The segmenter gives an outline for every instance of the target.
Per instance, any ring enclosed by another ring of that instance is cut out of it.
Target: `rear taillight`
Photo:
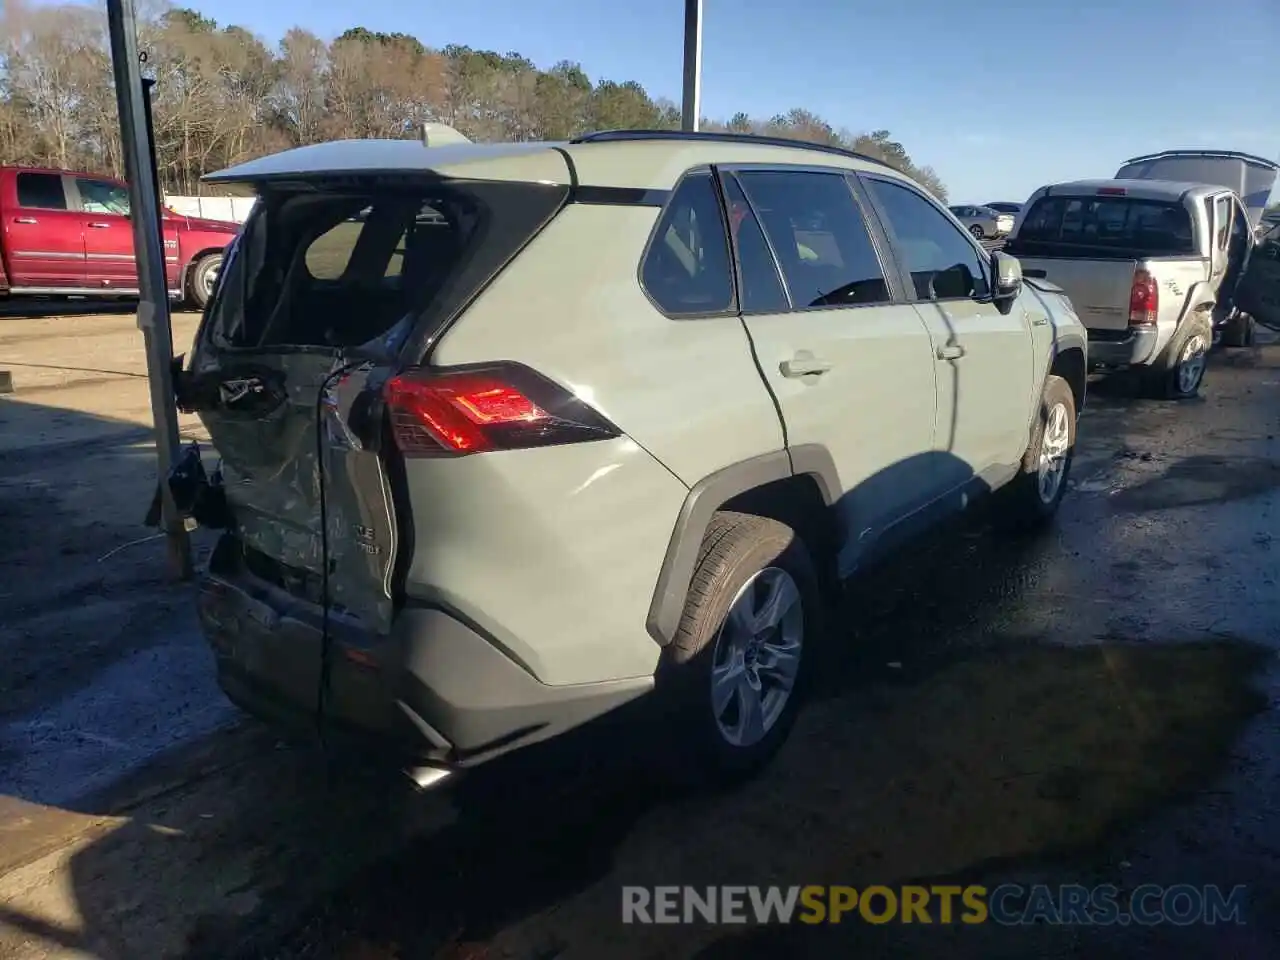
[[[410,370],[388,381],[384,393],[395,443],[406,457],[452,456],[608,439],[621,435],[619,430],[599,413],[565,389],[520,364],[502,363],[478,367]]]
[[[1159,302],[1158,287],[1154,277],[1145,269],[1136,269],[1131,288],[1128,326],[1133,327],[1143,327],[1156,325]]]

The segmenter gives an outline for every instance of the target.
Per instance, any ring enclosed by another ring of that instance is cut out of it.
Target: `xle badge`
[[[358,548],[367,554],[372,555],[380,554],[381,550],[380,546],[376,543],[376,534],[373,528],[359,525],[355,525],[353,528],[356,544]]]

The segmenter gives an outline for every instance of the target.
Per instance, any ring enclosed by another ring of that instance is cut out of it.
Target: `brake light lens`
[[[1129,320],[1129,327],[1144,327],[1156,325],[1159,305],[1158,286],[1153,276],[1143,268],[1135,271],[1131,289]]]
[[[526,367],[511,362],[480,367],[412,370],[390,379],[384,389],[392,434],[399,450],[407,457],[441,457],[600,440],[620,436],[618,428],[572,393]]]

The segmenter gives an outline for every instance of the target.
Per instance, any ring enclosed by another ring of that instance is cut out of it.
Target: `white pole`
[[[682,129],[686,131],[698,131],[701,109],[701,69],[703,5],[702,0],[685,0],[683,77],[682,114]]]

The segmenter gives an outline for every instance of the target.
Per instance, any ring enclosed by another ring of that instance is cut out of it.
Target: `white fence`
[[[255,197],[174,196],[166,195],[164,203],[177,213],[188,216],[240,223],[245,220],[256,201]]]

